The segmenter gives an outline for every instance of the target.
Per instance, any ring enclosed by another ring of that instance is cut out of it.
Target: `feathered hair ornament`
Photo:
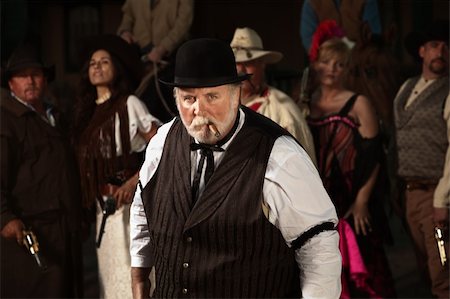
[[[310,62],[316,61],[318,55],[318,51],[321,44],[327,40],[334,38],[341,38],[345,37],[343,29],[339,27],[335,20],[323,20],[318,26],[312,37],[311,48],[310,46],[309,56]]]

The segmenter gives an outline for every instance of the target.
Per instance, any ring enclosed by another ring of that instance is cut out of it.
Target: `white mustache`
[[[190,126],[191,129],[196,129],[198,127],[202,126],[207,125],[211,122],[209,118],[201,116],[198,116],[194,118],[191,123]]]

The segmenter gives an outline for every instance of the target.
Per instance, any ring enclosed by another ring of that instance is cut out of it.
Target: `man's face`
[[[249,79],[242,82],[242,96],[243,100],[258,94],[263,90],[261,90],[264,84],[265,77],[264,76],[266,64],[264,58],[259,58],[249,61],[236,63],[237,72],[242,73],[253,74]]]
[[[447,74],[448,72],[449,48],[447,43],[443,41],[429,41],[419,48],[419,56],[423,59],[423,66],[425,70],[435,75],[439,76]]]
[[[227,134],[231,129],[234,123],[239,105],[239,87],[234,85],[222,85],[222,86],[202,88],[178,88],[176,92],[176,100],[177,106],[181,119],[189,134],[201,143],[211,144],[215,144]],[[221,134],[219,138],[215,137],[213,132],[209,128],[208,124],[214,124]]]
[[[34,105],[41,101],[44,94],[47,83],[46,78],[42,69],[32,67],[34,68],[26,68],[14,73],[8,82],[10,90],[19,98],[25,102]]]

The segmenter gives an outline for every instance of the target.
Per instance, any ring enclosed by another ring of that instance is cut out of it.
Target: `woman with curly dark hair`
[[[131,291],[129,245],[129,208],[138,180],[138,171],[143,160],[142,154],[148,142],[156,132],[160,122],[149,113],[144,103],[132,94],[141,77],[141,64],[137,52],[117,35],[103,35],[87,40],[84,49],[86,62],[82,70],[79,96],[75,114],[74,131],[74,144],[76,148],[80,173],[84,208],[88,211],[96,211],[97,248],[99,272],[100,296],[104,298],[131,298]],[[101,224],[104,212],[109,209],[112,215],[108,217],[103,231]]]

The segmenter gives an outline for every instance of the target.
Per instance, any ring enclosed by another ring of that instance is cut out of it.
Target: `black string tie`
[[[220,146],[222,146],[229,141],[236,131],[238,127],[240,116],[240,112],[238,109],[236,118],[230,132],[220,140],[214,145],[199,143],[194,142],[190,144],[191,151],[195,151],[200,149],[201,156],[197,170],[194,177],[192,188],[192,199],[194,203],[198,199],[198,195],[201,176],[204,164],[205,158],[207,159],[207,163],[205,171],[205,186],[211,177],[215,169],[214,164],[214,158],[213,151],[222,152],[226,151]]]
[[[204,164],[205,158],[207,163],[204,176],[205,184],[206,185],[212,175],[214,171],[214,158],[213,151],[219,152],[223,152],[224,149],[216,145],[211,145],[199,143],[191,143],[190,145],[191,151],[195,151],[200,150],[201,157],[198,165],[196,173],[195,172],[192,188],[192,198],[195,203],[198,196],[200,181]]]

